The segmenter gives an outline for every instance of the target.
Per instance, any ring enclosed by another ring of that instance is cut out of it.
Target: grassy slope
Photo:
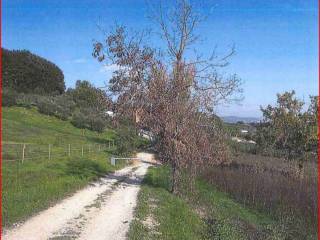
[[[81,188],[98,176],[107,172],[112,171],[119,167],[113,167],[106,160],[110,152],[103,151],[87,154],[83,157],[75,156],[68,157],[63,155],[59,157],[55,156],[49,161],[45,158],[41,158],[27,161],[23,164],[16,162],[2,162],[3,189],[2,206],[3,207],[2,216],[4,226],[9,226],[47,207],[68,194],[73,192]],[[14,107],[10,108],[3,108],[3,142],[27,143],[33,146],[43,144],[66,145],[70,143],[75,145],[96,144],[108,143],[108,140],[114,138],[114,130],[108,130],[101,134],[87,130],[83,133],[81,129],[76,128],[67,121],[62,121],[54,117],[51,117],[40,114],[34,109],[29,109]]]
[[[167,190],[169,186],[167,175],[168,173],[167,168],[150,168],[143,182],[142,188],[138,197],[138,205],[136,211],[136,218],[131,224],[129,232],[129,240],[155,239],[168,240],[178,240],[182,239],[187,240],[200,240],[203,231],[204,225],[200,218],[192,210],[186,202],[179,198],[173,195]],[[154,225],[153,227],[148,227],[148,225],[143,222],[149,219],[153,219]]]
[[[169,184],[168,180],[169,172],[168,168],[164,167],[150,168],[139,195],[138,204],[136,211],[136,218],[130,226],[129,239],[188,239],[192,240],[207,239],[231,240],[250,239],[286,239],[281,236],[281,232],[278,228],[273,220],[267,216],[250,209],[248,209],[237,203],[225,194],[218,191],[208,184],[201,181],[197,182],[196,193],[186,198],[193,200],[186,201],[168,192]]]

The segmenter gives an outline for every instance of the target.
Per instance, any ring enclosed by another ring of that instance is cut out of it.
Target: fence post
[[[25,152],[26,144],[23,144],[22,155],[22,164],[24,162],[25,158]]]
[[[84,150],[82,145],[82,152],[81,153],[83,157],[84,154]]]
[[[68,155],[70,158],[71,152],[71,144],[69,144],[68,147]]]
[[[90,153],[90,147],[91,145],[89,143],[88,149],[89,155]]]
[[[113,157],[111,157],[111,165],[115,165],[115,158]]]
[[[98,147],[99,145],[98,152],[100,152],[101,145],[99,143]]]
[[[48,149],[48,157],[50,161],[51,159],[51,144],[49,144]]]

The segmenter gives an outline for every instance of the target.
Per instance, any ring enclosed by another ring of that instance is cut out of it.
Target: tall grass
[[[264,157],[258,155],[240,154],[234,158],[230,164],[218,166],[205,172],[204,176],[206,180],[218,188],[219,190],[230,194],[233,198],[247,206],[265,212],[274,217],[283,224],[284,231],[290,239],[316,239],[317,229],[317,168],[316,163],[312,162],[306,163],[303,169],[300,169],[296,163],[277,158]]]
[[[161,239],[228,240],[265,240],[286,239],[279,231],[276,221],[266,214],[261,213],[244,206],[236,201],[226,194],[219,191],[213,186],[201,179],[196,180],[195,192],[186,192],[178,196],[170,193],[170,174],[171,168],[168,166],[159,166],[156,168],[150,168],[143,182],[141,190],[138,197],[138,204],[135,215],[136,217],[130,226],[129,239]],[[148,224],[148,220],[153,219],[152,225]]]

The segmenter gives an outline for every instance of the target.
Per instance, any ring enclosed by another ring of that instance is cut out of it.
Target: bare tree
[[[169,14],[164,12],[161,3],[153,17],[166,44],[167,58],[159,54],[159,49],[150,47],[143,43],[145,33],[128,36],[124,27],[118,27],[106,38],[106,44],[95,43],[93,55],[101,61],[108,61],[119,66],[119,70],[115,72],[109,83],[110,90],[117,100],[117,105],[120,112],[129,112],[139,115],[139,127],[148,128],[157,138],[156,146],[162,160],[168,162],[172,167],[172,189],[173,193],[179,193],[182,175],[186,173],[190,176],[189,186],[192,188],[195,177],[199,170],[205,166],[217,164],[227,160],[227,149],[221,129],[218,124],[214,114],[215,107],[223,101],[235,100],[235,93],[241,93],[240,85],[241,81],[235,74],[227,77],[218,73],[218,68],[227,66],[229,57],[233,55],[234,48],[225,57],[219,58],[213,53],[209,58],[205,59],[198,55],[192,60],[187,60],[186,53],[199,38],[195,31],[203,18],[195,12],[192,6],[185,0],[180,0]]]

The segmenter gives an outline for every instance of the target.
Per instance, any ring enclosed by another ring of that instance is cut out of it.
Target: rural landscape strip
[[[318,7],[315,1],[268,1],[208,1],[177,0],[171,1],[66,1],[20,1],[4,0],[4,45],[0,52],[2,57],[1,123],[2,127],[2,163],[1,170],[3,238],[9,240],[125,240],[315,240],[319,238],[319,169],[318,165],[319,115],[318,77],[315,73],[317,46]],[[136,159],[127,160],[138,152]],[[99,23],[93,22],[99,16]]]
[[[86,239],[110,239],[111,235],[115,239],[124,239],[133,215],[133,210],[136,203],[136,196],[139,189],[139,185],[149,165],[146,163],[142,163],[136,166],[130,166],[118,171],[113,174],[108,176],[78,192],[71,197],[66,199],[54,206],[42,212],[28,220],[20,226],[6,231],[3,236],[4,239],[12,240],[17,239],[63,239],[63,237]]]

